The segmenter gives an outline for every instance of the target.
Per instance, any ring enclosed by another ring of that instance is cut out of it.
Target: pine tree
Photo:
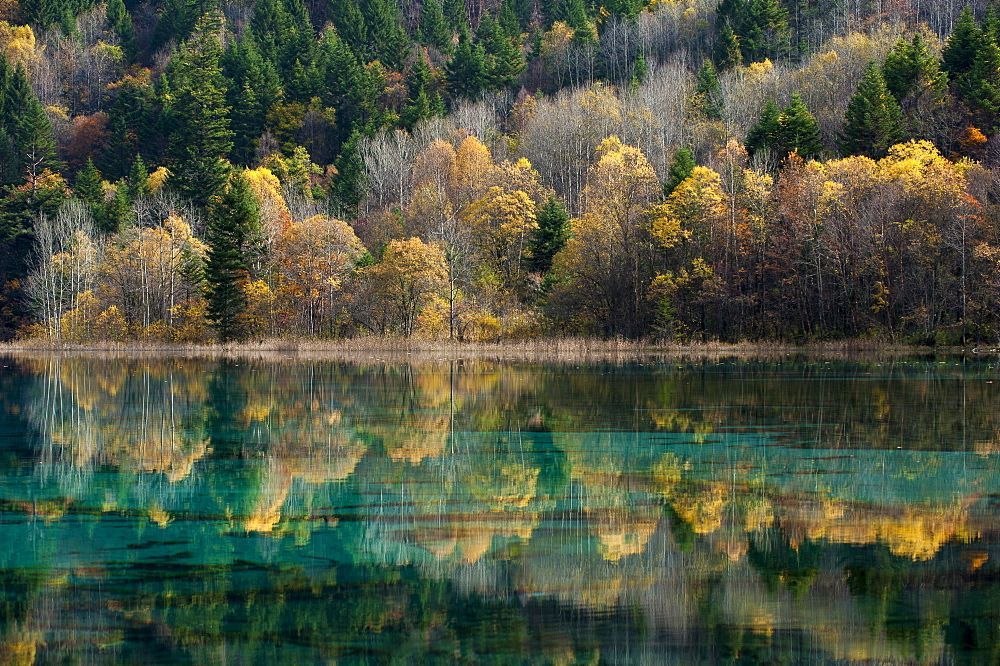
[[[843,155],[866,155],[873,158],[879,158],[885,155],[889,147],[903,140],[904,136],[900,109],[895,99],[888,90],[882,77],[881,70],[873,60],[867,67],[855,94],[848,103],[843,128],[839,136],[838,147]]]
[[[667,179],[663,186],[663,193],[664,197],[668,196],[675,190],[678,185],[689,177],[693,171],[696,165],[692,152],[686,148],[680,148],[675,153],[672,161],[668,169]]]
[[[361,0],[360,8],[364,17],[373,56],[381,62],[387,69],[398,71],[401,67],[403,58],[409,49],[409,40],[402,26],[402,17],[394,0]]]
[[[736,37],[743,62],[758,62],[768,58],[775,58],[783,55],[789,50],[790,36],[787,10],[782,7],[777,0],[722,0],[718,6],[716,16],[716,32],[723,36],[727,26]],[[723,44],[728,49],[731,44]]]
[[[939,66],[938,60],[931,54],[919,33],[916,33],[910,42],[900,39],[882,63],[882,72],[887,88],[901,105],[906,97],[922,88],[929,88],[942,92],[946,84],[946,78]]]
[[[453,33],[445,16],[439,0],[425,0],[421,9],[421,17],[418,31],[420,42],[425,45],[434,47],[444,54],[450,52]]]
[[[484,69],[487,86],[496,90],[501,90],[511,86],[523,70],[525,65],[524,59],[520,49],[498,23],[491,16],[485,16],[480,25],[477,41],[481,44],[485,56],[484,61]]]
[[[965,75],[971,70],[975,56],[984,43],[985,39],[970,9],[967,5],[960,14],[942,52],[941,63],[941,68],[953,82]]]
[[[131,17],[125,7],[123,0],[108,0],[106,8],[106,17],[108,25],[118,37],[126,62],[132,62],[137,54],[137,46],[134,27]]]
[[[232,148],[232,133],[224,97],[225,81],[220,68],[221,49],[218,34],[222,18],[216,14],[209,14],[200,21],[191,39],[182,46],[173,63],[175,67],[170,76],[174,85],[173,101],[170,110],[175,120],[169,142],[169,149],[172,160],[169,184],[184,197],[203,207],[225,187],[230,167],[227,158]]]
[[[431,99],[427,89],[430,79],[430,70],[421,54],[411,71],[407,82],[408,96],[400,116],[400,124],[404,129],[412,130],[418,121],[434,116],[434,110]]]
[[[214,199],[210,207],[205,239],[208,246],[208,254],[204,269],[207,289],[208,314],[219,340],[223,342],[243,339],[246,335],[243,319],[247,305],[244,287],[249,279],[249,265],[248,246],[260,223],[258,207],[249,183],[243,175],[236,173],[229,178],[228,186],[219,198]]]
[[[817,120],[809,111],[799,95],[795,93],[791,98],[790,104],[782,111],[778,119],[780,130],[778,143],[783,156],[794,151],[803,159],[813,159],[819,157],[823,148]]]
[[[41,103],[32,91],[25,68],[19,63],[8,76],[5,96],[3,125],[8,131],[16,156],[16,182],[23,182],[26,178],[32,182],[45,170],[58,171],[61,166],[57,158],[55,141],[51,124]]]
[[[748,133],[745,145],[748,153],[751,157],[755,154],[766,149],[777,149],[780,140],[781,128],[779,119],[781,114],[779,109],[773,99],[768,99],[758,121]]]
[[[459,43],[451,60],[446,64],[446,72],[449,89],[454,96],[476,99],[480,96],[487,81],[482,45],[472,44],[466,31],[461,31]]]
[[[84,165],[78,173],[73,188],[74,192],[79,199],[91,205],[105,202],[101,176],[94,164],[91,158],[88,158]]]
[[[343,41],[356,57],[363,58],[367,56],[369,47],[368,32],[364,16],[356,0],[329,0],[331,7],[330,13],[337,33]]]
[[[716,43],[714,59],[719,71],[725,71],[734,67],[739,66],[742,62],[742,55],[740,49],[740,43],[728,21],[722,23]]]
[[[1000,48],[991,40],[986,40],[975,56],[971,70],[956,83],[960,96],[970,107],[976,116],[975,122],[990,134],[1000,129]]]
[[[704,113],[706,117],[712,120],[721,120],[721,90],[716,70],[714,66],[710,60],[706,60],[704,64],[697,74],[693,103],[695,107]]]
[[[138,155],[131,166],[127,180],[127,186],[126,193],[130,202],[134,202],[142,198],[149,196],[151,192],[148,180],[149,173],[145,163],[140,155]]]
[[[529,270],[540,273],[546,273],[550,270],[554,256],[564,247],[569,237],[569,215],[564,206],[555,197],[550,196],[547,201],[539,206],[536,212],[536,218],[537,226],[528,245],[526,255],[526,262]]]

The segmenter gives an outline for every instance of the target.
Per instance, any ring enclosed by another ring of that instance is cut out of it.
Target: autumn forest
[[[0,0],[0,337],[58,341],[226,342],[280,337],[323,338],[382,335],[468,342],[573,335],[673,341],[810,340],[864,338],[933,345],[1000,343],[1000,2],[960,6],[935,0],[363,0]]]

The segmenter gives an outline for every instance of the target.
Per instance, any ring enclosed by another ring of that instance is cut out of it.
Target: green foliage
[[[486,86],[496,90],[500,90],[510,87],[524,68],[525,64],[521,50],[499,24],[491,17],[487,16],[482,21],[479,28],[477,41],[482,47]]]
[[[903,140],[904,134],[900,107],[886,86],[879,67],[873,60],[868,66],[855,94],[848,103],[843,128],[839,136],[838,147],[843,155],[866,155],[873,158],[884,156],[889,147]]]
[[[951,81],[955,81],[968,73],[972,68],[976,55],[984,43],[986,39],[979,27],[970,8],[966,6],[960,14],[942,52],[941,63],[941,68],[948,76]]]
[[[721,120],[722,97],[716,69],[710,60],[706,60],[702,67],[697,74],[696,85],[692,102],[693,106],[711,120]]]
[[[360,0],[360,8],[365,20],[370,48],[370,55],[392,71],[401,69],[404,56],[408,52],[409,40],[402,26],[402,18],[395,0]]]
[[[756,62],[785,55],[789,49],[790,35],[787,10],[781,6],[777,0],[722,0],[718,6],[716,16],[716,28],[723,49],[732,49],[734,40],[728,39],[726,30],[733,34],[743,62]],[[719,64],[732,62],[733,56],[729,55]]]
[[[230,168],[227,158],[233,146],[229,118],[224,96],[225,82],[220,65],[222,52],[218,36],[221,18],[217,15],[206,15],[199,23],[191,39],[183,45],[174,61],[171,76],[174,92],[170,110],[175,120],[169,140],[171,163],[170,184],[180,195],[203,207],[225,187]]]
[[[780,110],[773,99],[768,99],[757,122],[748,133],[745,145],[750,157],[764,149],[778,149],[781,131],[780,120]]]
[[[539,273],[547,273],[552,265],[553,258],[565,245],[569,237],[569,215],[563,204],[551,195],[546,201],[538,207],[536,214],[537,229],[533,233],[526,252],[526,262],[529,269]]]
[[[790,104],[782,111],[778,119],[779,130],[778,139],[778,146],[781,152],[786,155],[794,150],[802,159],[813,159],[819,157],[823,147],[816,118],[811,114],[799,95],[795,93],[791,98]]]
[[[919,33],[915,33],[910,43],[900,39],[882,63],[882,74],[887,88],[901,105],[906,97],[926,87],[939,92],[945,88],[947,80],[940,68],[938,59],[931,54]]]
[[[692,152],[687,148],[680,148],[675,153],[668,170],[667,179],[663,186],[663,193],[664,197],[669,196],[679,184],[688,178],[694,170],[696,163]]]
[[[109,27],[118,37],[126,61],[130,62],[136,57],[138,48],[136,40],[134,27],[131,17],[127,11],[123,0],[108,0],[106,8],[106,17]]]
[[[243,288],[249,278],[249,246],[260,224],[258,207],[249,183],[240,173],[229,177],[228,186],[222,195],[211,202],[205,239],[208,245],[208,254],[204,269],[207,289],[208,314],[219,340],[223,342],[244,339],[245,328],[241,319],[246,310],[246,295]]]
[[[421,17],[418,31],[420,42],[425,45],[434,47],[443,53],[450,53],[453,32],[446,19],[441,4],[439,0],[425,0],[421,9]]]
[[[477,99],[481,94],[488,81],[484,52],[480,43],[472,44],[467,32],[461,31],[459,43],[451,60],[446,67],[446,73],[449,89],[454,96],[470,99]]]
[[[735,35],[729,22],[723,22],[718,31],[718,35],[715,47],[714,59],[719,71],[725,71],[734,67],[739,66],[742,62],[742,56],[739,39]]]
[[[73,188],[74,192],[79,199],[89,204],[96,204],[104,202],[104,196],[100,174],[94,165],[92,159],[88,158],[84,166],[77,175]]]

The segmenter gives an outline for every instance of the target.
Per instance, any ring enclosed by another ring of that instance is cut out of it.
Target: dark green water
[[[423,365],[355,365],[310,361],[212,361],[171,357],[133,359],[42,356],[3,358],[0,395],[0,663],[700,663],[1000,664],[1000,369],[995,359],[925,358],[878,363],[806,361],[552,366],[455,361]]]

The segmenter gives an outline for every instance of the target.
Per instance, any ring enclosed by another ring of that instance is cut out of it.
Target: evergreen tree
[[[635,88],[646,82],[648,75],[648,66],[642,53],[640,51],[636,56],[633,66],[633,71],[630,86]]]
[[[497,22],[491,16],[486,16],[481,23],[478,35],[478,40],[482,47],[484,55],[484,73],[487,86],[496,90],[501,90],[511,86],[523,70],[525,65],[524,59],[520,49]]]
[[[921,88],[929,88],[942,92],[946,84],[946,78],[939,66],[938,59],[931,54],[919,33],[916,33],[910,42],[900,39],[882,63],[882,72],[887,88],[901,105],[907,96]]]
[[[719,71],[725,71],[734,67],[739,66],[742,62],[742,56],[739,41],[732,29],[728,21],[723,23],[716,42],[714,59]]]
[[[408,96],[400,116],[400,126],[409,131],[421,120],[432,117],[435,113],[435,106],[428,91],[428,85],[430,81],[430,70],[421,54],[411,71],[407,82]]]
[[[126,62],[132,62],[137,54],[137,47],[134,26],[130,15],[126,9],[123,0],[108,0],[106,7],[106,17],[108,25],[118,37]]]
[[[331,5],[330,14],[337,32],[339,36],[356,57],[363,58],[367,56],[369,46],[368,33],[364,16],[356,0],[329,0]]]
[[[357,149],[357,145],[363,135],[357,129],[344,144],[334,164],[337,174],[333,184],[333,201],[343,214],[351,217],[355,216],[361,199],[364,183],[364,166]]]
[[[887,88],[881,74],[881,70],[873,60],[867,67],[856,92],[848,103],[843,128],[839,136],[838,147],[843,155],[866,155],[873,158],[880,158],[886,154],[888,148],[904,139],[904,135],[900,109],[895,99]]]
[[[425,0],[422,7],[418,34],[421,43],[427,46],[431,46],[443,53],[448,53],[451,48],[453,33],[445,16],[439,0]]]
[[[380,111],[377,104],[378,90],[374,78],[374,74],[360,64],[357,58],[335,30],[327,30],[320,45],[321,98],[325,106],[335,109],[337,116],[337,144],[344,143],[353,132],[377,123],[380,116]]]
[[[225,81],[220,68],[221,49],[218,34],[222,18],[216,14],[209,14],[200,21],[191,39],[183,45],[173,62],[174,68],[170,77],[173,81],[174,91],[171,111],[175,119],[169,145],[172,160],[169,184],[184,197],[203,207],[225,187],[230,167],[227,158],[232,148],[232,132],[229,126],[228,107],[224,104]]]
[[[679,184],[689,177],[693,171],[696,165],[692,152],[686,148],[680,148],[675,153],[672,161],[668,169],[667,179],[663,186],[663,191],[664,197],[669,196]]]
[[[991,40],[986,40],[976,54],[971,70],[956,83],[960,96],[970,107],[976,116],[975,122],[990,134],[1000,129],[1000,48]]]
[[[461,31],[459,42],[452,59],[446,64],[446,73],[449,88],[453,96],[476,99],[480,96],[487,81],[487,77],[482,46],[478,44],[472,44],[466,31]]]
[[[550,270],[554,256],[564,247],[569,237],[569,215],[564,206],[555,197],[550,196],[547,201],[539,206],[536,212],[536,218],[537,226],[528,245],[526,255],[526,262],[529,270],[540,273],[546,273]]]
[[[762,150],[769,149],[777,149],[780,139],[781,132],[780,119],[780,111],[773,99],[768,99],[758,121],[748,133],[745,145],[749,155],[752,156]]]
[[[19,3],[20,8],[23,13],[27,23],[39,26],[44,29],[50,28],[63,20],[63,9],[59,0],[21,0]]]
[[[78,173],[73,188],[74,192],[78,198],[88,204],[100,204],[104,202],[104,194],[101,176],[94,164],[92,159],[88,158],[83,167]]]
[[[778,0],[722,0],[718,6],[716,16],[716,29],[724,48],[731,48],[731,41],[725,38],[727,28],[735,35],[743,63],[755,62],[784,55],[788,51],[790,40],[787,11],[779,4]]]
[[[780,130],[778,143],[783,156],[794,151],[803,159],[813,159],[819,157],[823,147],[816,118],[811,114],[799,95],[795,93],[791,98],[790,104],[782,111],[778,119]]]
[[[46,169],[56,172],[60,169],[52,127],[43,107],[31,88],[26,71],[19,63],[8,75],[3,107],[3,126],[9,134],[16,158],[14,169],[15,182],[20,183],[26,179],[33,181]]]
[[[209,248],[204,269],[207,289],[208,315],[219,340],[223,342],[243,339],[245,335],[243,316],[246,311],[246,296],[244,287],[250,277],[248,247],[260,223],[258,207],[249,183],[243,175],[236,173],[229,178],[228,185],[220,197],[214,198],[209,210],[209,215],[205,238]]]
[[[125,227],[130,213],[130,203],[124,185],[119,185],[111,199],[104,203],[93,208],[95,226],[97,230],[109,235],[115,234]]]
[[[695,107],[704,113],[706,117],[712,120],[718,120],[722,117],[721,112],[722,96],[717,74],[714,66],[710,60],[706,60],[704,64],[697,74],[693,103]]]
[[[985,42],[985,38],[976,21],[970,8],[966,6],[960,14],[942,52],[941,63],[941,68],[948,76],[951,81],[955,81],[962,77],[970,71],[977,53]]]
[[[249,165],[253,158],[257,141],[265,129],[265,120],[271,109],[282,100],[282,90],[278,75],[272,63],[263,59],[252,36],[248,34],[240,42],[231,41],[221,61],[224,73],[228,81],[226,100],[231,110],[231,127],[234,132],[232,158],[237,163]]]
[[[464,0],[443,0],[443,12],[448,23],[454,32],[468,31],[470,27],[467,9]]]
[[[145,163],[140,155],[138,155],[131,166],[127,180],[127,186],[126,193],[130,202],[134,202],[142,198],[149,196],[151,192],[148,180],[149,173]]]
[[[372,55],[390,70],[399,70],[405,56],[409,49],[409,40],[402,26],[402,19],[397,5],[394,0],[361,0],[360,6],[368,31],[368,38],[371,45]]]

